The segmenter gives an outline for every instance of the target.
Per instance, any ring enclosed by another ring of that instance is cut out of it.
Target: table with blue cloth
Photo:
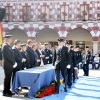
[[[53,66],[51,65],[46,65],[43,67],[37,67],[24,70],[20,71],[19,71],[16,73],[12,87],[12,91],[13,91],[18,94],[18,87],[30,87],[28,94],[28,97],[33,98],[35,94],[40,88],[44,87],[49,86],[51,82],[55,80],[55,70]]]

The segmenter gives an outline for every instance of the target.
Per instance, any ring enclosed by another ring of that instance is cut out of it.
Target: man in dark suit
[[[65,84],[64,91],[67,92],[67,68],[70,68],[70,59],[68,51],[68,48],[64,46],[64,39],[60,39],[62,38],[58,39],[58,44],[59,46],[55,49],[53,59],[53,66],[55,66],[56,76],[57,83],[56,87],[56,91],[55,94],[58,94],[59,92],[59,88],[60,74],[60,70],[64,79]]]
[[[50,56],[51,58],[50,54],[49,43],[45,43],[45,51],[48,58],[47,60],[47,64],[50,64]]]
[[[24,43],[22,44],[21,45],[21,51],[22,57],[26,59],[26,61],[22,63],[22,69],[26,69],[30,68],[30,61],[28,53],[26,51],[27,47],[25,43]]]
[[[43,54],[42,56],[41,48],[41,44],[42,43],[38,42],[36,44],[36,48],[38,49],[35,50],[38,55],[38,56],[41,61],[41,58],[45,57],[44,56]],[[41,62],[40,60],[39,65],[40,67]]]
[[[10,85],[12,73],[13,71],[13,67],[15,63],[14,55],[12,49],[10,45],[12,42],[12,35],[6,35],[5,38],[5,43],[3,43],[2,50],[4,61],[4,65],[3,63],[4,67],[3,65],[4,69],[4,72],[5,76],[4,81],[4,85],[3,96],[11,97],[12,96],[12,92],[10,90]]]
[[[73,83],[75,80],[75,72],[74,67],[76,67],[76,61],[74,52],[75,51],[71,50],[72,45],[71,47],[71,42],[69,41],[67,41],[66,44],[69,50],[69,56],[70,54],[69,58],[70,57],[71,66],[68,70],[67,68],[68,78],[68,87],[71,88],[72,84],[72,72],[73,74]]]
[[[44,57],[42,57],[42,58],[44,65],[48,64],[48,60],[49,58],[46,52],[45,51],[45,45],[41,45],[41,51],[42,55],[44,55]]]
[[[51,44],[49,42],[49,47],[50,55],[49,64],[53,64],[52,63],[53,52]]]
[[[13,75],[12,81],[13,83],[14,79],[16,72],[22,70],[22,63],[26,61],[26,59],[22,57],[21,52],[19,50],[21,43],[21,41],[19,40],[15,40],[14,42],[14,46],[12,47],[15,57],[15,61],[16,59],[17,64],[16,68],[13,69]]]
[[[32,49],[33,41],[32,40],[28,40],[27,43],[28,47],[27,45],[27,49],[26,52],[28,53],[30,60],[30,66],[31,68],[36,66],[34,66],[35,64],[35,57],[34,53]]]
[[[35,55],[35,65],[33,66],[37,66],[36,67],[40,65],[41,60],[39,55],[37,54],[36,49],[37,49],[36,44],[33,44],[32,47],[33,51]]]
[[[91,55],[91,51],[90,53],[89,48],[90,47],[86,46],[85,51],[87,61],[86,62],[85,75],[85,76],[89,76],[89,66]]]

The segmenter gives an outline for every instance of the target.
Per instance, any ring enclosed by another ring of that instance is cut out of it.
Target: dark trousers
[[[76,72],[74,68],[73,69],[73,83],[75,80],[75,72]]]
[[[59,88],[60,80],[60,70],[61,72],[61,73],[64,79],[65,85],[65,87],[63,88],[67,89],[67,69],[57,69],[55,70],[56,74],[56,79],[57,83],[56,86],[56,92],[60,93],[59,92]]]
[[[85,71],[85,75],[88,76],[89,76],[89,63],[87,63],[86,66]]]
[[[83,68],[84,76],[86,76],[86,64],[83,64]]]
[[[71,86],[72,84],[72,72],[73,72],[72,68],[68,69],[67,68],[68,80],[68,86]]]
[[[12,76],[13,69],[9,70],[5,70],[4,68],[4,76],[5,74],[4,83],[4,88],[3,93],[9,93],[10,89],[11,78]]]

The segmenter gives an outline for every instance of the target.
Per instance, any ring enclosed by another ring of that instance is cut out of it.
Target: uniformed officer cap
[[[72,46],[69,48],[74,48],[74,46]]]
[[[26,46],[26,43],[22,43],[24,44],[21,44],[21,47]]]
[[[71,45],[72,44],[71,41],[66,41],[66,45],[67,44]]]
[[[11,35],[5,35],[4,38],[11,38],[13,36]]]
[[[86,48],[89,48],[87,45]]]
[[[64,39],[60,38],[57,40],[60,42],[64,42]]]

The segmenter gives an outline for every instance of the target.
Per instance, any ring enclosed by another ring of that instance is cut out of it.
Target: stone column
[[[98,42],[100,41],[93,41],[93,55],[98,53]]]
[[[29,37],[29,39],[33,40],[35,42],[36,37],[31,37],[33,36]]]

